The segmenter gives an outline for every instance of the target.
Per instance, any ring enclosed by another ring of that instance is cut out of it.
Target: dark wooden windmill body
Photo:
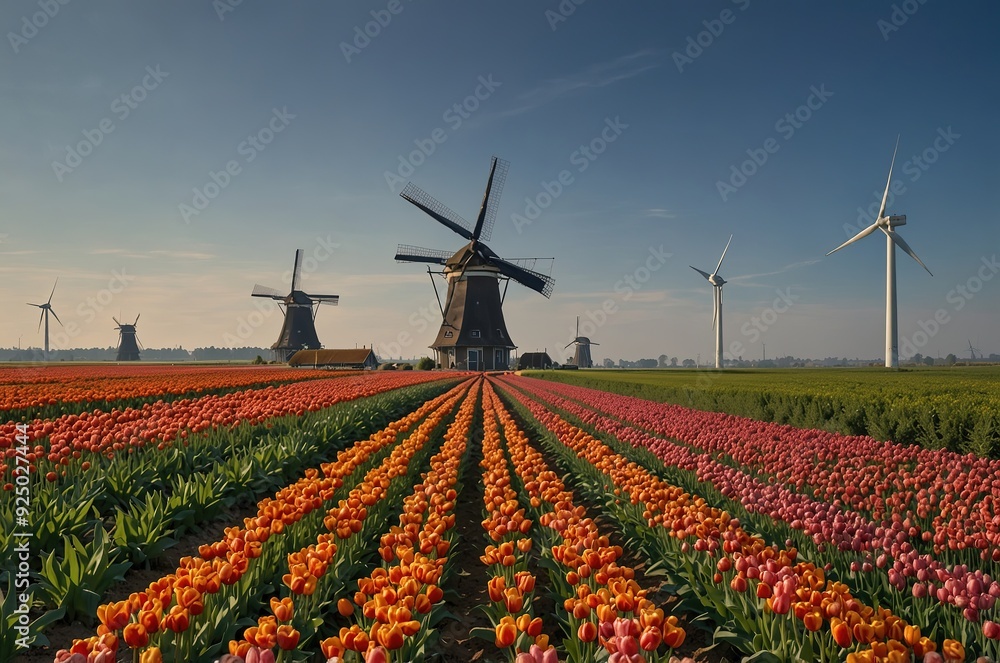
[[[139,343],[137,335],[137,323],[140,316],[138,315],[133,323],[129,324],[122,324],[115,318],[113,318],[117,326],[116,328],[119,332],[119,343],[116,357],[116,361],[139,361],[141,344]]]
[[[299,289],[300,281],[303,249],[297,249],[292,276],[291,292],[284,294],[275,289],[259,285],[255,285],[251,296],[269,298],[278,302],[284,313],[283,324],[277,340],[271,347],[276,359],[283,362],[288,361],[295,352],[305,349],[318,349],[322,347],[315,328],[315,316],[321,304],[338,305],[339,295],[321,295],[309,294]]]
[[[438,299],[442,315],[442,324],[431,347],[435,353],[435,362],[439,367],[466,370],[506,370],[510,367],[512,351],[517,347],[508,333],[503,315],[500,282],[504,282],[504,295],[510,279],[549,297],[555,281],[514,261],[502,259],[485,244],[490,238],[509,164],[494,157],[483,201],[475,225],[470,224],[411,183],[404,189],[401,196],[469,242],[455,253],[400,244],[396,256],[396,261],[429,263],[443,266],[441,273],[448,283],[444,304]],[[434,273],[428,268],[433,284]]]
[[[576,345],[575,350],[573,364],[579,368],[593,368],[593,363],[590,348],[591,345],[600,345],[591,341],[589,337],[580,336],[579,331],[579,317],[577,317],[576,336],[573,341],[566,345],[564,349],[566,349],[571,345]]]

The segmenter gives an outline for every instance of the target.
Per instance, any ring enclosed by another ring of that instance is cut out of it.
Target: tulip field
[[[276,369],[147,367],[109,377],[81,370],[50,381],[0,373],[7,422],[0,433],[0,589],[0,661],[187,663],[452,663],[625,663],[998,661],[1000,651],[1000,460],[704,411],[534,377],[431,371],[333,373]]]

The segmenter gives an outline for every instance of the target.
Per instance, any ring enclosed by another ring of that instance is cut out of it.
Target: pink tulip
[[[368,652],[365,658],[365,663],[388,663],[388,658],[386,650],[382,646],[378,646]]]
[[[535,659],[528,653],[521,652],[517,655],[515,659],[515,663],[535,663]]]

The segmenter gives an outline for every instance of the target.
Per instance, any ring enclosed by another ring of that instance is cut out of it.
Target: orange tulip
[[[140,654],[140,663],[163,663],[161,651],[158,647],[151,647]]]
[[[589,621],[585,621],[579,625],[577,635],[578,639],[582,642],[588,643],[596,640],[598,633],[598,629],[597,625]]]
[[[964,646],[958,641],[951,639],[946,639],[943,643],[941,652],[946,663],[959,663],[965,661],[966,655]]]
[[[845,648],[851,647],[852,639],[851,631],[847,624],[838,618],[834,617],[830,622],[831,634],[834,640],[840,647]]]
[[[501,649],[509,647],[513,645],[517,637],[517,629],[512,617],[507,616],[503,618],[499,624],[495,627],[495,632],[496,636],[495,641],[496,646]]]
[[[278,647],[283,650],[292,650],[296,648],[300,638],[300,634],[298,630],[294,629],[291,625],[283,624],[278,627],[276,637]]]
[[[804,625],[809,631],[814,632],[818,631],[823,626],[823,618],[821,613],[816,609],[814,608],[808,611],[803,617],[803,621]]]
[[[123,638],[128,646],[134,649],[138,649],[146,646],[149,642],[149,636],[144,626],[140,623],[131,623],[125,626],[123,633]]]

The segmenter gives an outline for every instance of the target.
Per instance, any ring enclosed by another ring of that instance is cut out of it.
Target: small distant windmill
[[[475,224],[471,224],[410,182],[399,195],[468,242],[456,252],[399,245],[395,259],[400,262],[417,262],[441,265],[448,286],[445,304],[440,305],[443,321],[433,345],[438,365],[473,370],[504,370],[509,366],[511,353],[516,347],[507,332],[502,309],[503,300],[499,288],[500,281],[505,279],[504,295],[509,281],[513,280],[549,298],[554,286],[554,279],[511,260],[504,260],[484,243],[490,239],[499,205],[499,200],[510,163],[493,156],[486,189]],[[535,259],[525,259],[526,264],[533,265]]]
[[[890,167],[889,173],[878,216],[875,222],[827,254],[827,256],[871,234],[880,229],[886,236],[887,255],[886,302],[885,368],[898,368],[897,303],[895,257],[895,247],[898,246],[933,276],[930,271],[894,228],[906,224],[906,215],[886,215],[886,204],[891,182],[892,171],[899,142],[898,137]]]
[[[590,345],[600,345],[586,337],[579,336],[579,316],[576,317],[576,336],[573,341],[566,345],[564,349],[566,349],[571,345],[576,345],[574,359],[574,364],[579,368],[592,368],[593,364],[590,349]]]
[[[119,332],[119,344],[116,359],[116,361],[140,361],[140,354],[141,344],[138,340],[136,328],[137,323],[140,316],[138,314],[135,320],[132,324],[123,324],[113,317]]]
[[[714,272],[710,274],[692,266],[691,268],[705,277],[713,287],[713,328],[716,333],[715,368],[722,368],[723,358],[722,306],[723,298],[723,286],[726,282],[718,273],[730,244],[733,236],[731,235],[718,264]]]
[[[982,355],[980,350],[973,347],[969,339],[969,349],[971,357],[971,361],[977,361],[977,353],[980,353],[978,358],[981,359]]]
[[[270,347],[280,361],[287,361],[297,351],[303,349],[317,349],[321,347],[316,331],[314,320],[320,304],[338,305],[339,295],[316,295],[306,293],[300,289],[300,281],[303,250],[297,248],[292,276],[291,292],[286,295],[275,289],[259,285],[255,285],[251,296],[268,298],[278,301],[283,308],[284,321],[278,340]]]
[[[39,329],[41,329],[43,318],[45,327],[44,336],[44,360],[49,361],[50,355],[49,351],[50,347],[49,340],[49,313],[53,316],[61,326],[63,326],[61,322],[50,304],[58,281],[58,277],[55,282],[49,297],[45,304],[38,304],[28,303],[29,306],[34,306],[41,309],[39,324]]]

